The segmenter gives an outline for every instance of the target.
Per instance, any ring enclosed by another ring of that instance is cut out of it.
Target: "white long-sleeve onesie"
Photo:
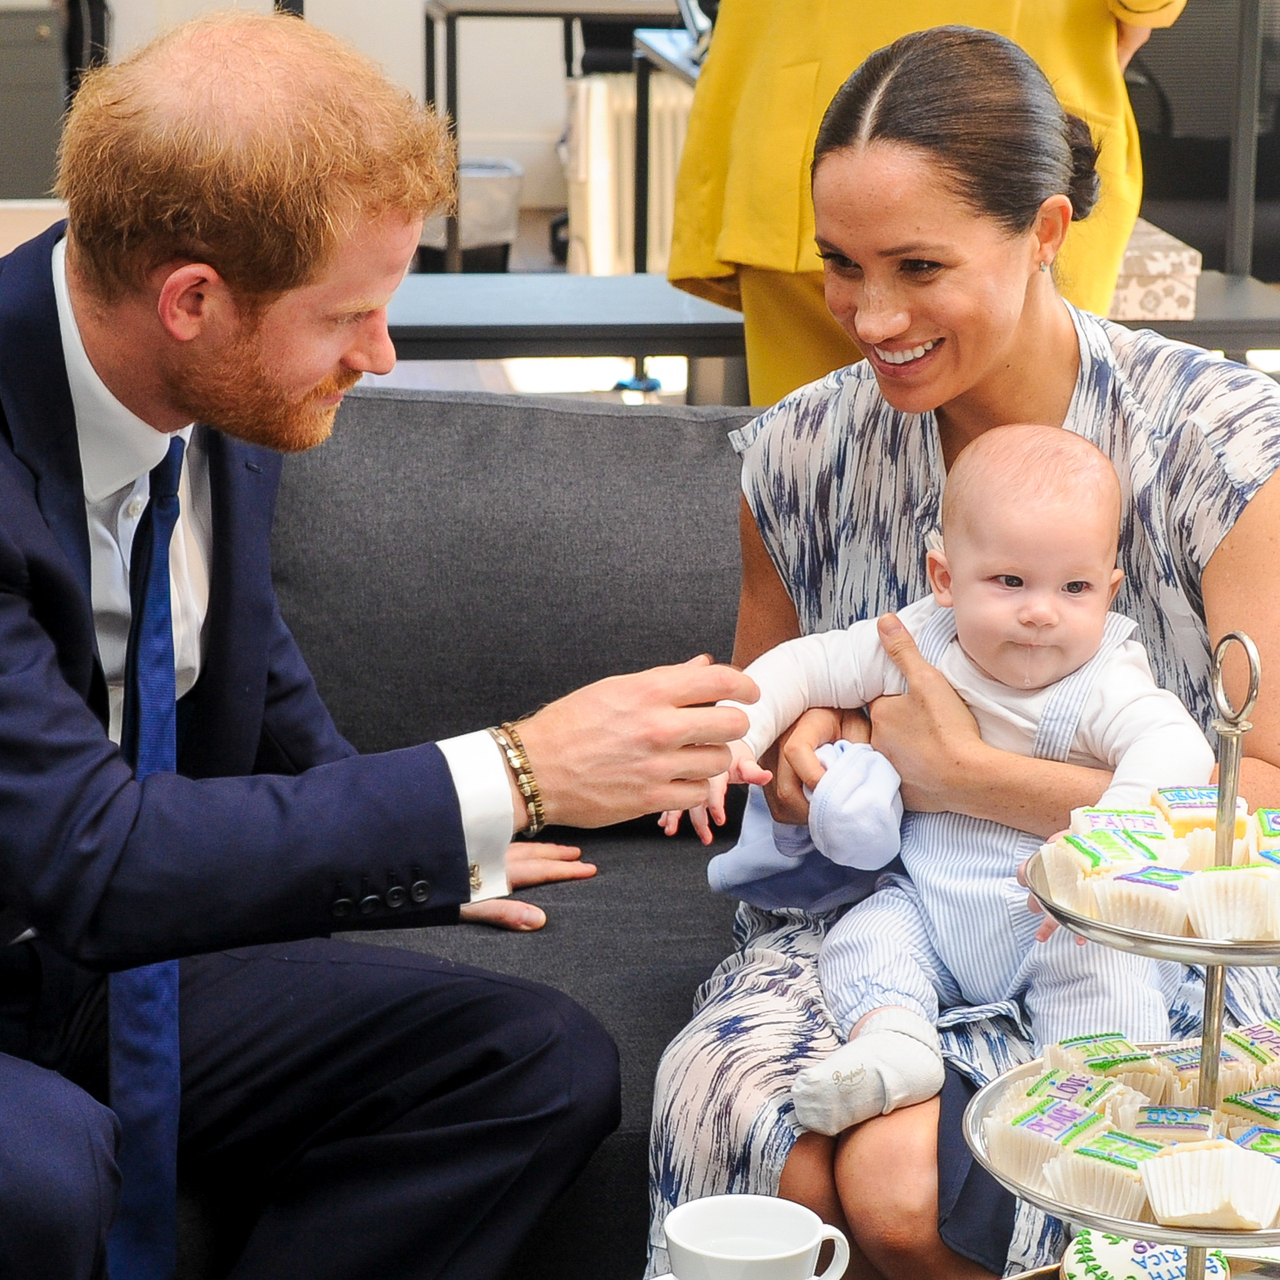
[[[894,878],[892,916],[884,888],[846,914],[825,943],[820,967],[828,1000],[845,1030],[869,1009],[898,1002],[936,1020],[939,1004],[983,1004],[1022,997],[1039,1041],[1060,1038],[1061,1028],[1114,1026],[1145,1035],[1163,1016],[1155,969],[1148,961],[1109,959],[1097,947],[1065,949],[1065,938],[1033,951],[1035,927],[1015,878],[1017,865],[1039,841],[996,824],[952,814],[906,814],[901,857],[911,879]],[[1143,647],[1130,638],[1105,648],[1086,690],[1076,675],[1042,690],[1021,690],[993,681],[971,662],[953,636],[933,661],[972,712],[984,742],[1011,753],[1035,756],[1046,710],[1062,707],[1061,686],[1072,680],[1083,699],[1068,744],[1054,758],[1114,773],[1100,804],[1121,808],[1146,806],[1155,787],[1207,782],[1214,756],[1203,733],[1175,696],[1155,685]],[[808,707],[859,708],[879,696],[906,692],[905,680],[881,645],[874,618],[843,630],[810,635],[778,645],[747,668],[761,692],[759,702],[742,708],[752,725],[744,739],[757,757]],[[937,626],[940,608],[931,597],[911,604],[897,614],[914,638]],[[1136,982],[1146,990],[1110,990]],[[1113,1008],[1097,1007],[1109,991]],[[1110,973],[1117,963],[1135,972]]]

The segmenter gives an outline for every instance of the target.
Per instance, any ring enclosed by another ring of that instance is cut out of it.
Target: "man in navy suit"
[[[234,1277],[480,1277],[500,1273],[526,1230],[617,1121],[616,1051],[596,1021],[556,991],[409,953],[326,940],[330,929],[449,921],[461,908],[503,920],[509,838],[535,818],[586,826],[700,802],[745,719],[715,700],[753,696],[745,676],[701,661],[598,683],[557,702],[518,726],[536,805],[489,733],[362,758],[338,735],[275,603],[268,543],[281,454],[322,441],[347,386],[394,363],[384,309],[417,245],[422,217],[445,200],[451,183],[448,134],[349,49],[297,21],[240,14],[200,20],[85,80],[66,128],[60,182],[71,219],[0,261],[0,1273],[11,1280],[101,1277],[117,1191],[115,1116],[106,1106],[106,972],[180,957],[181,1172],[237,1201],[240,1233],[228,1246]],[[176,433],[187,441],[169,566],[177,711],[178,771],[135,779],[118,750],[129,618],[128,557],[154,468]]]

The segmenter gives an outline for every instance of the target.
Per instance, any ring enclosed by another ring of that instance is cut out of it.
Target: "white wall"
[[[566,119],[562,24],[559,19],[460,19],[459,30],[461,152],[467,158],[499,157],[516,159],[527,171],[521,202],[526,207],[562,206],[566,201],[564,179],[555,149]],[[425,92],[425,18],[421,0],[304,0],[307,19],[345,38],[382,64],[391,77],[421,99]],[[114,16],[112,56],[122,56],[171,26],[210,9],[227,7],[227,0],[110,0]],[[239,0],[239,8],[269,11],[272,0]],[[443,25],[437,38],[439,81],[443,95]]]
[[[421,0],[303,0],[307,20],[343,38],[380,63],[392,79],[411,91],[421,101],[425,90],[425,19]]]
[[[235,7],[258,12],[270,12],[273,0],[243,0],[233,5],[224,0],[108,0],[112,13],[112,58],[122,57],[166,30],[202,13],[223,8]]]
[[[563,171],[555,148],[566,123],[566,96],[562,21],[554,18],[459,19],[460,89],[458,111],[461,128],[461,154],[467,158],[503,157],[515,159],[526,168],[522,202],[525,207],[563,206],[567,199]],[[437,79],[443,97],[443,75]],[[437,45],[444,46],[442,27]],[[350,0],[329,0],[333,3],[346,3]]]

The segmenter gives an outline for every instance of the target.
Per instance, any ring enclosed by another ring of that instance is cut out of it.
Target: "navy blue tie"
[[[178,962],[170,961],[112,974],[109,980],[110,1074],[111,1104],[120,1119],[122,1133],[118,1161],[122,1176],[120,1211],[107,1241],[109,1280],[172,1280],[176,1262],[176,1159],[180,1089],[178,1030]],[[121,750],[139,781],[154,773],[176,772],[176,694],[168,549],[179,512],[178,488],[185,442],[174,436],[165,459],[150,473],[150,500],[136,530],[131,553],[130,584],[132,612],[127,654]]]

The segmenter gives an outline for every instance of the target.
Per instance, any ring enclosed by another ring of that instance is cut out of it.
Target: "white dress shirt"
[[[52,265],[61,339],[76,422],[91,553],[91,589],[96,636],[110,697],[110,737],[120,742],[126,652],[131,614],[129,567],[133,538],[149,497],[149,473],[165,456],[171,439],[130,412],[103,383],[87,356],[71,305],[65,266],[65,239],[53,248]],[[180,514],[170,547],[170,574],[177,697],[185,695],[198,679],[203,657],[203,627],[209,604],[209,571],[213,550],[208,462],[191,425],[177,433],[187,442],[179,487]],[[481,731],[438,742],[450,769],[458,797],[470,871],[472,902],[506,894],[505,854],[513,829],[513,809],[506,762],[489,733]]]

